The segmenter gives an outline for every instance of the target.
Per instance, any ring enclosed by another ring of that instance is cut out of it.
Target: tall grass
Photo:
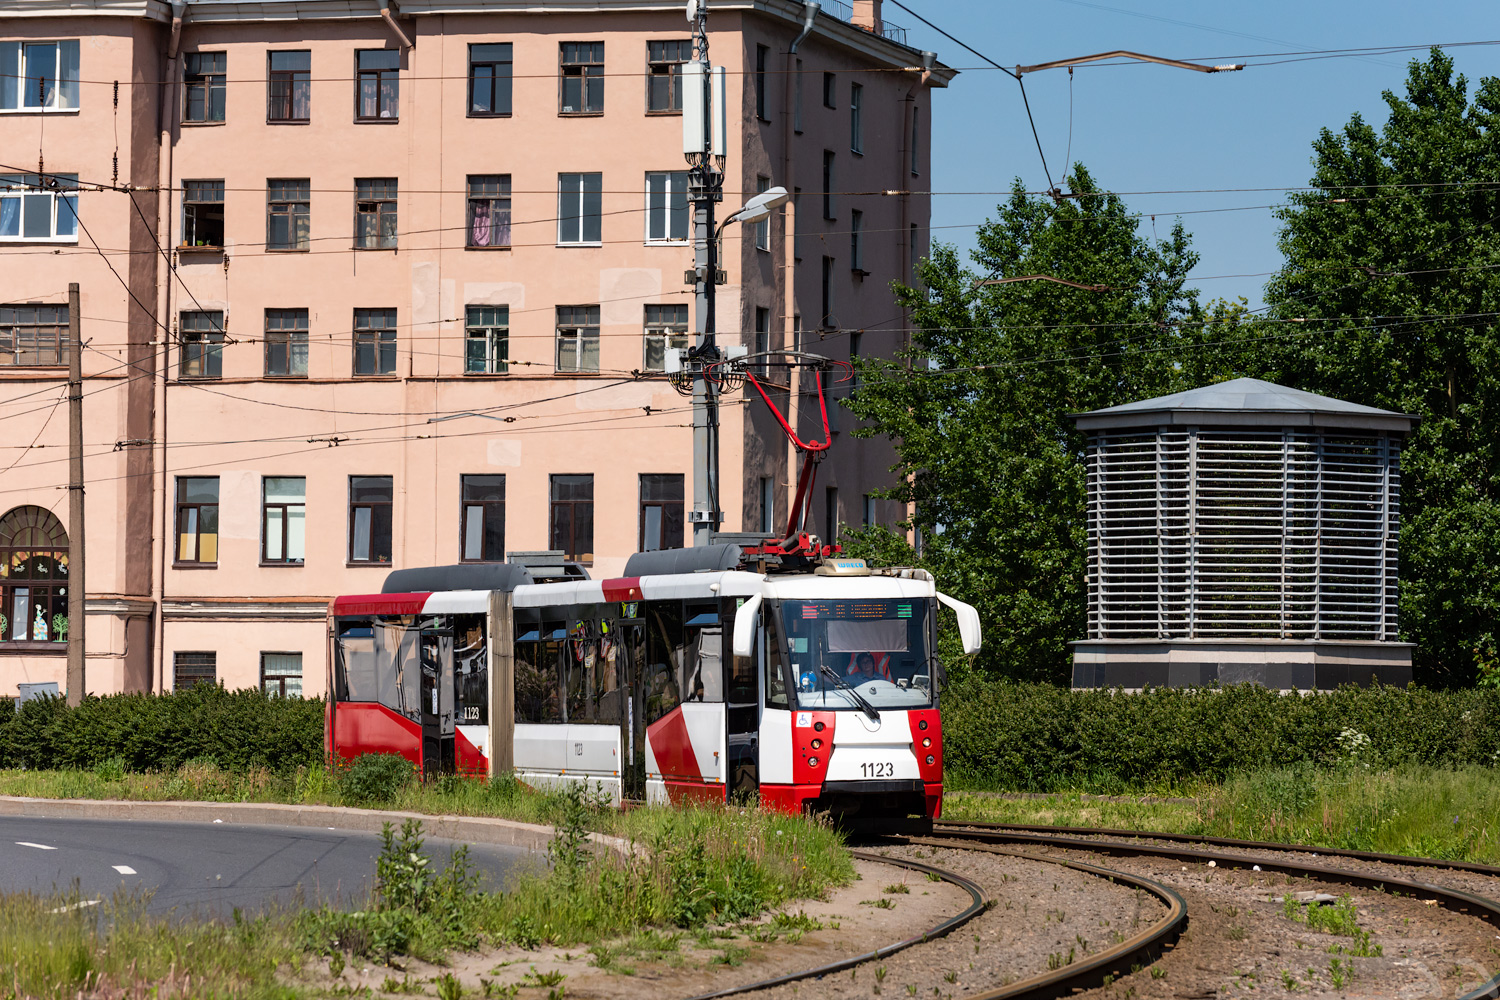
[[[1101,798],[1074,792],[1015,799],[977,792],[954,792],[945,796],[944,819],[1079,826],[1101,826],[1230,837],[1500,864],[1500,769],[1474,766],[1449,769],[1408,766],[1379,771],[1351,764],[1327,769],[1301,764],[1286,768],[1270,768],[1237,775],[1218,785],[1203,783],[1187,788],[1188,799]]]

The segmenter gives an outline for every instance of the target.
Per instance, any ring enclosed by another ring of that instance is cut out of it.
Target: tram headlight
[[[812,749],[817,750],[821,748],[822,744],[822,740],[816,738],[811,741],[811,745]]]
[[[825,729],[825,725],[822,721],[818,721],[814,723],[813,727],[816,732],[821,732]]]
[[[921,719],[918,723],[918,728],[923,731],[927,730],[928,724],[925,719]]]
[[[817,757],[812,757],[808,759],[808,765],[813,768],[818,767],[820,763],[820,759]]]
[[[929,765],[933,765],[935,762],[935,757],[931,754],[926,755],[926,763]]]
[[[930,747],[932,742],[930,737],[923,737],[922,744],[924,748]]]

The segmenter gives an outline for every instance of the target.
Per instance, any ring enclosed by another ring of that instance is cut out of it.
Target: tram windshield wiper
[[[821,672],[833,680],[836,686],[851,695],[863,712],[873,721],[880,721],[880,715],[870,702],[858,693],[856,689],[826,665],[820,665]]]

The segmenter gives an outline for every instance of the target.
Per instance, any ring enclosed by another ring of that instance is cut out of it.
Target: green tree
[[[1467,81],[1439,49],[1410,63],[1405,96],[1383,93],[1390,114],[1380,131],[1355,114],[1339,133],[1324,129],[1314,144],[1312,191],[1296,194],[1282,216],[1280,243],[1287,264],[1267,287],[1268,319],[1284,330],[1319,331],[1308,336],[1286,337],[1259,353],[1262,376],[1300,388],[1421,417],[1402,457],[1401,607],[1403,635],[1417,644],[1418,678],[1437,683],[1472,683],[1480,666],[1495,663],[1500,594],[1500,339],[1497,335],[1500,293],[1500,79],[1483,78],[1470,101]]]
[[[897,361],[860,360],[862,389],[847,404],[865,422],[856,435],[887,435],[896,443],[898,485],[884,495],[915,504],[915,525],[925,541],[922,562],[936,574],[943,589],[977,605],[987,631],[980,671],[1017,678],[1063,682],[1071,675],[1068,642],[1086,636],[1085,443],[1069,414],[1174,391],[1183,375],[1173,356],[1181,342],[1180,324],[1196,325],[1201,318],[1195,292],[1183,286],[1196,257],[1179,222],[1161,241],[1145,240],[1122,199],[1101,190],[1081,164],[1069,179],[1070,196],[1057,201],[1027,195],[1019,179],[997,217],[980,227],[970,270],[951,246],[937,244],[918,270],[922,288],[896,286],[898,302],[911,310],[916,331],[910,350]],[[890,561],[907,554],[900,539],[877,529],[851,533],[850,547]],[[1039,275],[1063,279],[1089,288],[1038,280],[977,286],[986,277]]]

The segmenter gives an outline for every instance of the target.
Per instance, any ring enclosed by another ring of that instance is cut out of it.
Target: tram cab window
[[[389,618],[369,617],[349,617],[336,619],[335,697],[339,701],[373,703],[380,704],[410,719],[419,720],[421,715],[419,645],[421,632],[413,627],[410,615]]]
[[[457,723],[468,725],[489,725],[489,666],[486,633],[486,618],[482,615],[459,615],[454,618],[454,655]]]
[[[918,599],[883,599],[832,601],[784,601],[781,607],[798,707],[825,710],[857,710],[862,700],[877,710],[930,707],[934,702],[933,675],[936,661],[929,648],[931,601]]]
[[[515,715],[517,723],[554,724],[564,722],[560,671],[566,644],[566,627],[561,621],[517,626],[518,636],[515,646]]]

